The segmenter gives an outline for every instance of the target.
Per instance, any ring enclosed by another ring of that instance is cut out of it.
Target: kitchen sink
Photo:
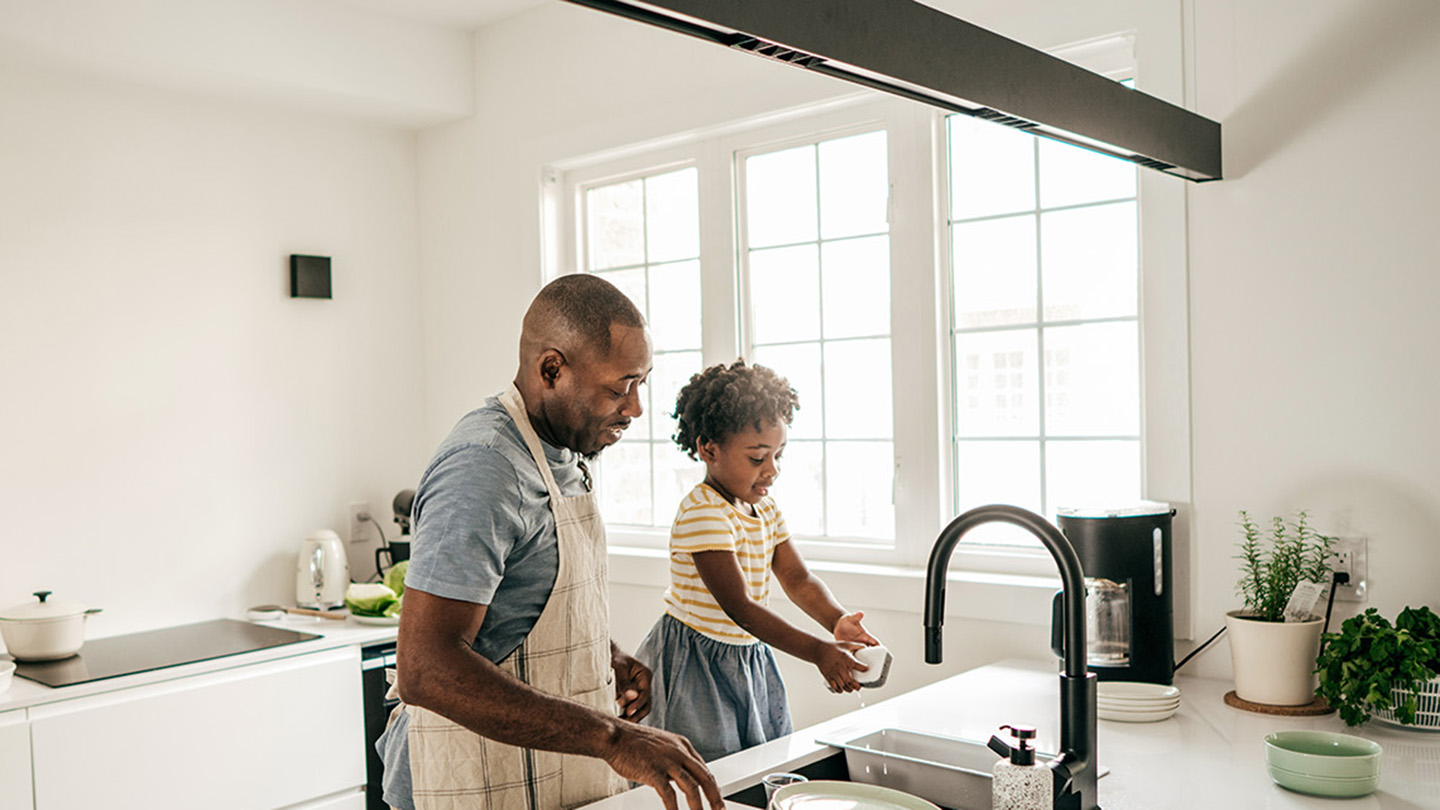
[[[903,791],[920,797],[948,810],[991,810],[991,770],[998,758],[983,742],[939,736],[897,729],[884,729],[855,738],[842,740],[821,739],[816,741],[840,750],[794,771],[812,780],[835,780],[867,783]],[[736,803],[757,807],[765,807],[764,788],[758,784],[726,797]]]

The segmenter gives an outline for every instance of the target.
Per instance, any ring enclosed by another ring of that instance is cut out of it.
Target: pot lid
[[[26,603],[9,607],[0,612],[0,620],[17,621],[41,621],[59,619],[84,614],[87,609],[82,605],[69,601],[50,598],[52,591],[38,591],[33,594],[37,599]]]

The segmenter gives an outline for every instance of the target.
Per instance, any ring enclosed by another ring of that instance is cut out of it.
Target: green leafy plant
[[[1372,608],[1343,622],[1339,632],[1323,634],[1322,638],[1325,645],[1317,661],[1318,692],[1331,706],[1336,708],[1347,725],[1357,725],[1368,720],[1375,709],[1392,710],[1400,724],[1414,724],[1417,708],[1416,694],[1426,681],[1440,674],[1440,617],[1426,607],[1402,609],[1393,625]],[[1409,696],[1398,706],[1394,702],[1394,688],[1409,690]]]
[[[1295,520],[1287,522],[1279,516],[1272,518],[1269,532],[1265,531],[1242,509],[1239,522],[1242,533],[1237,559],[1241,561],[1241,572],[1236,591],[1244,599],[1245,617],[1262,621],[1282,622],[1285,607],[1298,583],[1305,580],[1328,586],[1330,580],[1334,538],[1317,532],[1309,526],[1307,513],[1303,510],[1296,513]]]

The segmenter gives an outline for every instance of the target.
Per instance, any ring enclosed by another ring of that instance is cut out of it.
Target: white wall
[[[0,608],[20,603],[38,588],[106,610],[89,624],[92,637],[240,614],[251,604],[292,601],[295,552],[306,533],[321,526],[343,530],[347,503],[364,497],[388,520],[390,496],[414,482],[428,453],[422,433],[415,136],[402,130],[11,65],[0,69],[0,459],[5,518],[0,525]],[[332,256],[334,300],[289,299],[287,261],[290,253]],[[369,546],[353,546],[354,571],[364,577],[374,570]]]
[[[1235,510],[1267,515],[1307,507],[1322,529],[1370,536],[1371,603],[1392,614],[1405,604],[1437,603],[1440,523],[1440,446],[1429,405],[1439,398],[1440,319],[1434,318],[1437,190],[1440,156],[1432,147],[1440,98],[1425,88],[1440,71],[1440,7],[1424,3],[1315,2],[1297,19],[1292,3],[1158,0],[1050,4],[1046,13],[1002,3],[954,1],[934,4],[1036,47],[1050,47],[1125,30],[1135,30],[1142,88],[1224,123],[1227,180],[1188,188],[1191,302],[1192,519],[1195,631],[1205,639],[1233,606]],[[437,440],[463,410],[510,379],[518,317],[540,282],[538,191],[541,165],[629,143],[667,136],[852,90],[802,72],[585,10],[557,3],[491,27],[478,35],[476,119],[425,131],[421,137],[422,260],[427,360],[427,440]],[[936,678],[960,666],[1015,654],[1047,656],[1043,615],[1019,624],[964,622],[947,624],[947,649],[964,659],[936,669],[919,666],[919,590],[914,600],[874,617],[890,644],[900,647],[912,679]],[[659,589],[613,584],[617,639],[633,646],[660,611]],[[797,722],[810,722],[854,705],[807,687],[805,670],[788,663]],[[1222,645],[1189,664],[1189,671],[1228,678],[1229,655]],[[864,588],[836,589],[843,601],[866,603]]]

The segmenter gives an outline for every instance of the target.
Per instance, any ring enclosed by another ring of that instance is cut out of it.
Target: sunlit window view
[[[1052,517],[1058,507],[1119,504],[1141,497],[1138,247],[1135,167],[1123,161],[964,116],[947,118],[950,182],[951,314],[954,489],[956,512],[992,502],[1013,503]],[[974,540],[1001,543],[1032,543],[1026,534],[995,525]]]
[[[668,527],[683,495],[703,478],[703,466],[684,455],[671,439],[676,427],[672,414],[677,391],[701,366],[701,291],[697,170],[686,168],[585,189],[583,196],[583,221],[586,227],[585,269],[608,280],[627,293],[649,320],[654,348],[654,367],[644,394],[645,414],[628,429],[624,440],[603,452],[597,476],[599,491],[608,523]]]
[[[894,475],[890,308],[889,181],[886,132],[877,131],[746,156],[743,161],[743,255],[747,288],[750,359],[782,373],[799,393],[801,408],[791,428],[775,495],[792,533],[838,540],[888,540],[894,537],[893,479]]]

